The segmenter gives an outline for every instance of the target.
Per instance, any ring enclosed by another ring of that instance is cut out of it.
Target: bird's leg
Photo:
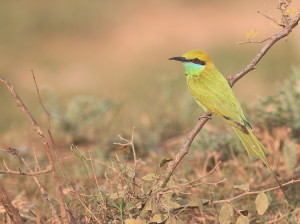
[[[207,119],[211,120],[212,119],[211,116],[213,114],[207,113],[205,113],[205,114],[199,117],[199,120],[203,119]]]

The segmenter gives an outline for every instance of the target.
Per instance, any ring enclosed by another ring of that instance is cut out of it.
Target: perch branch
[[[279,40],[287,36],[291,32],[294,27],[298,25],[298,21],[300,20],[300,13],[298,13],[295,18],[291,20],[287,27],[278,33],[272,36],[270,39],[262,48],[254,58],[249,65],[248,65],[241,71],[234,76],[229,78],[229,83],[231,87],[240,79],[244,76],[250,71],[256,68],[256,65],[272,46]],[[198,133],[209,119],[207,116],[212,115],[208,113],[205,113],[193,129],[189,134],[184,144],[180,150],[175,157],[172,166],[168,167],[164,175],[164,178],[161,178],[157,184],[158,188],[162,188],[166,185],[175,169],[179,163],[188,152],[190,146],[193,140]]]

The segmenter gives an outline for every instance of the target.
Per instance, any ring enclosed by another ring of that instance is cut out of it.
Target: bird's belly
[[[202,101],[200,101],[194,97],[195,101],[196,99],[197,104],[201,106],[205,112],[211,112],[211,113],[213,112],[209,110],[205,105],[200,102]]]

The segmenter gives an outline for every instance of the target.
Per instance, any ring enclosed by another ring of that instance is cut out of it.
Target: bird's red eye
[[[199,62],[199,60],[200,59],[196,58],[192,60],[195,62]]]

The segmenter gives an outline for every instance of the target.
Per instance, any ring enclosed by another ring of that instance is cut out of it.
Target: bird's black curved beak
[[[172,57],[174,58],[169,58],[169,60],[174,60],[182,62],[187,62],[188,60],[184,57]]]

